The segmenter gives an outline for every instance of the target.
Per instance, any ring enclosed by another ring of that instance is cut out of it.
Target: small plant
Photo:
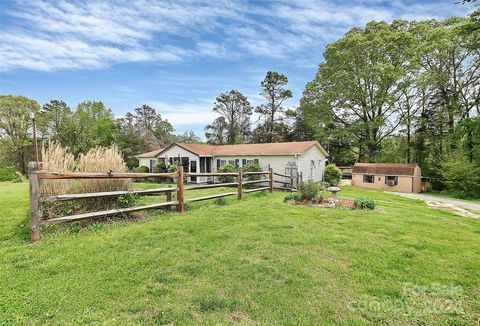
[[[324,181],[322,182],[321,182],[319,186],[320,190],[322,190],[322,191],[327,189],[327,188],[331,186],[330,183]]]
[[[256,197],[264,197],[268,195],[269,193],[268,191],[264,190],[256,192],[255,191],[253,195]]]
[[[375,209],[376,204],[374,199],[367,197],[358,197],[357,199],[356,197],[354,204],[355,204],[355,208],[360,209],[366,209],[371,210]]]
[[[149,172],[149,168],[145,166],[141,166],[133,168],[133,172],[138,173],[147,173]]]
[[[152,172],[155,173],[164,173],[168,171],[168,169],[164,162],[162,161],[161,161],[153,167]]]
[[[222,173],[233,173],[237,171],[236,167],[230,164],[226,164],[219,168],[217,172]],[[218,178],[220,182],[225,183],[233,182],[235,179],[235,177],[233,176],[219,176]]]
[[[332,186],[338,186],[340,182],[342,175],[342,173],[340,169],[334,164],[330,164],[325,167],[324,174],[324,181],[329,183]]]
[[[292,201],[296,202],[301,200],[301,196],[300,193],[289,193],[291,194],[287,194],[284,198],[284,202],[288,202]]]
[[[227,200],[223,197],[219,197],[221,198],[216,198],[214,202],[217,205],[222,206],[227,204]]]
[[[317,184],[313,182],[309,181],[311,182],[302,182],[300,185],[300,189],[299,189],[301,197],[302,200],[306,200],[310,201],[314,200],[318,197],[319,193],[319,189]]]
[[[15,179],[16,179],[16,170],[14,166],[7,166],[3,167],[0,167],[0,181],[11,181]]]

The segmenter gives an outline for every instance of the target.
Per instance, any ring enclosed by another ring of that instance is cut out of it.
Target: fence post
[[[292,174],[290,177],[290,189],[293,190],[294,188],[294,178]]]
[[[243,183],[243,169],[241,166],[238,171],[237,180],[238,185],[237,186],[237,198],[238,200],[242,200],[242,195],[243,189],[242,191]]]
[[[31,242],[35,242],[40,240],[40,231],[39,227],[40,219],[40,209],[39,202],[40,192],[37,175],[37,162],[29,162],[28,167],[29,186],[30,198],[30,230]]]
[[[303,172],[300,172],[300,183],[303,183]],[[299,187],[298,185],[297,187]]]
[[[172,201],[172,191],[168,191],[167,193],[166,191],[166,201],[168,202]],[[172,206],[168,206],[167,209],[169,211],[173,210],[172,209]]]
[[[180,165],[177,166],[177,171],[178,175],[177,180],[177,185],[178,189],[177,194],[177,202],[178,200],[177,211],[180,213],[184,213],[184,174],[183,167],[180,161]]]
[[[272,193],[273,191],[273,170],[270,166],[269,164],[269,192]]]

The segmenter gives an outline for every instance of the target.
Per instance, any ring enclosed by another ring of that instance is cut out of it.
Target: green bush
[[[260,172],[262,171],[261,166],[257,163],[251,163],[243,167],[243,172]],[[253,174],[255,175],[245,175],[244,178],[245,181],[250,181],[259,180],[261,179],[261,175],[257,174]],[[258,184],[248,184],[243,187],[247,188],[254,188],[258,186]]]
[[[163,161],[161,161],[152,168],[153,173],[164,173],[168,171],[168,169]]]
[[[329,183],[332,186],[338,186],[340,182],[342,175],[342,173],[340,169],[334,164],[330,164],[325,167],[324,174],[324,181]]]
[[[16,179],[17,177],[16,170],[14,166],[6,166],[0,168],[0,181],[11,181]]]
[[[149,172],[149,168],[145,166],[141,166],[133,168],[133,172],[138,173],[147,173]]]
[[[300,185],[300,190],[299,188],[301,199],[304,200],[314,200],[318,198],[319,194],[319,188],[317,184],[313,182],[302,182]]]
[[[355,202],[354,203],[356,208],[359,209],[367,209],[371,210],[375,209],[376,204],[374,199],[367,197],[357,197],[359,198],[355,198]]]
[[[223,197],[219,197],[221,198],[216,198],[214,201],[215,204],[221,206],[225,205],[227,204],[227,200]]]
[[[236,167],[230,164],[226,164],[219,168],[217,172],[220,173],[233,173],[237,171]],[[220,182],[225,183],[234,182],[235,178],[234,176],[219,176],[218,179]]]
[[[331,183],[325,182],[321,182],[319,186],[320,190],[325,190],[332,185],[329,184]]]
[[[444,184],[448,193],[455,197],[462,198],[480,198],[480,168],[464,159],[457,159],[452,158],[452,159],[442,162],[440,172]]]
[[[299,193],[289,193],[291,194],[287,194],[284,198],[284,202],[297,201],[301,200],[301,194]]]
[[[176,172],[177,170],[177,165],[175,164],[171,164],[170,166],[169,164],[167,171],[170,173]]]

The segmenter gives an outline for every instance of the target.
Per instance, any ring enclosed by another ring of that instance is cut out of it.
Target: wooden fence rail
[[[200,201],[237,195],[237,200],[242,200],[243,193],[248,193],[267,190],[272,193],[274,187],[273,172],[269,166],[268,171],[252,172],[243,172],[241,167],[238,172],[226,173],[185,173],[181,165],[177,166],[177,171],[172,173],[120,173],[112,171],[105,173],[69,172],[56,172],[38,171],[36,162],[30,162],[28,171],[30,196],[30,233],[32,242],[38,241],[40,237],[40,225],[45,224],[55,224],[74,221],[78,221],[92,218],[109,216],[144,210],[176,207],[178,212],[183,213],[185,209],[185,204]],[[163,179],[176,179],[176,187],[128,191],[117,191],[71,194],[64,194],[44,196],[41,190],[41,180],[106,179],[147,179],[145,178]],[[98,198],[117,197],[131,194],[144,196],[166,194],[166,202],[133,207],[121,208],[85,213],[47,219],[43,218],[41,203]],[[188,176],[236,177],[236,181],[216,184],[209,184],[185,186],[184,179]],[[194,198],[185,199],[185,191],[217,187],[233,187],[237,191]],[[244,185],[255,184],[258,183],[268,183],[268,186],[259,187],[251,189],[243,189]],[[268,178],[257,180],[243,180],[250,175],[264,175]],[[176,200],[172,200],[172,195],[176,191]]]

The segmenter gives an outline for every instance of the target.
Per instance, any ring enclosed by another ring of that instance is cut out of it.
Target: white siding
[[[219,156],[213,157],[212,164],[212,172],[217,171],[217,159],[224,160],[239,160],[239,166],[242,166],[242,160],[245,159],[251,160],[258,159],[259,165],[265,170],[270,165],[274,172],[281,173],[283,174],[289,162],[295,162],[299,172],[302,172],[304,181],[311,180],[315,182],[319,182],[322,180],[326,157],[320,149],[316,146],[313,146],[301,155],[275,155],[263,156],[253,155],[231,156]],[[190,161],[197,161],[197,172],[200,172],[200,160],[198,156],[178,146],[173,146],[161,154],[160,160],[166,158],[174,158],[179,156],[184,157],[188,157]],[[140,166],[143,165],[149,167],[151,158],[139,158]],[[208,178],[204,177],[197,178],[197,182],[206,182]],[[312,166],[312,160],[314,163]]]
[[[326,156],[320,150],[317,146],[313,146],[301,155],[297,159],[298,172],[302,172],[304,181],[311,180],[315,182],[319,182],[323,180],[323,174],[325,166]]]

